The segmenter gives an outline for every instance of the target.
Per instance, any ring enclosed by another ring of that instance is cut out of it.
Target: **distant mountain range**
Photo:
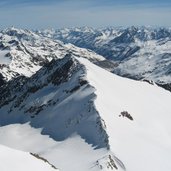
[[[141,79],[151,80],[159,84],[169,84],[170,86],[171,80],[171,29],[165,28],[158,28],[154,29],[149,27],[140,27],[118,28],[114,28],[96,29],[90,28],[84,27],[86,28],[76,28],[56,30],[45,30],[40,34],[54,39],[58,39],[66,43],[71,43],[77,46],[90,49],[103,56],[107,59],[115,62],[117,64],[113,68],[113,72],[117,74],[122,76],[140,80]]]
[[[0,50],[1,48],[0,57],[1,61],[0,68],[2,76],[0,76],[0,81],[3,76],[7,80],[20,74],[30,76],[43,66],[43,65],[51,60],[64,57],[68,52],[80,56],[90,56],[91,59],[96,61],[98,65],[105,68],[118,75],[139,80],[146,80],[153,81],[162,86],[170,90],[171,88],[171,30],[166,28],[153,29],[148,27],[144,27],[116,28],[96,29],[86,27],[78,28],[55,30],[31,31],[12,28],[1,31],[0,36]],[[70,44],[63,44],[65,43],[72,43]]]

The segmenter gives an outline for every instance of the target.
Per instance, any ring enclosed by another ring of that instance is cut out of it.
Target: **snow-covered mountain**
[[[140,27],[118,28],[114,28],[96,29],[84,27],[82,28],[77,28],[54,30],[48,30],[41,32],[41,35],[55,39],[61,40],[67,43],[71,43],[77,46],[87,48],[92,50],[103,56],[108,59],[111,59],[116,62],[113,72],[119,75],[136,79],[143,79],[152,80],[160,84],[166,84],[171,87],[171,43],[171,28],[160,28]]]
[[[153,170],[158,171],[164,170],[171,171],[171,133],[170,118],[171,108],[170,104],[171,98],[171,94],[167,91],[155,85],[144,82],[136,81],[120,77],[94,64],[87,59],[70,54],[58,60],[53,60],[49,63],[45,65],[37,72],[29,78],[24,76],[20,76],[9,81],[0,88],[0,134],[1,136],[0,143],[20,150],[28,151],[48,160],[53,165],[61,171],[75,170],[73,171],[101,171],[117,170],[120,171],[149,171]]]
[[[0,84],[1,84],[5,81],[11,80],[13,78],[22,75],[29,77],[37,71],[45,64],[52,60],[53,59],[61,58],[65,56],[66,54],[70,53],[76,56],[88,57],[95,61],[97,60],[101,60],[105,59],[101,56],[89,50],[87,50],[83,48],[79,48],[75,46],[70,44],[64,45],[62,42],[45,37],[41,36],[37,34],[32,31],[13,28],[11,28],[0,31]]]

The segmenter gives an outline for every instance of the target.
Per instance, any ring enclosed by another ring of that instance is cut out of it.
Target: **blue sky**
[[[0,28],[3,28],[12,26],[24,28],[30,28],[34,29],[43,28],[60,28],[64,27],[85,26],[99,27],[112,26],[129,26],[134,25],[139,26],[143,25],[160,26],[171,26],[171,22],[170,18],[171,14],[171,0],[0,0],[0,21],[1,23]]]

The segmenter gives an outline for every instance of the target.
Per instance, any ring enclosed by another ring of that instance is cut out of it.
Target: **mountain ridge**
[[[76,28],[56,30],[47,34],[47,36],[52,38],[61,40],[67,43],[72,43],[77,46],[87,48],[92,50],[108,59],[112,60],[117,64],[113,68],[113,72],[118,75],[135,79],[145,79],[154,81],[159,84],[170,84],[171,82],[170,74],[171,52],[170,50],[171,46],[171,29],[162,27],[160,28],[140,27],[136,27],[132,26],[127,28],[112,28],[96,29],[90,28],[91,29],[82,28]],[[42,31],[41,34],[45,36],[47,31],[45,32]]]
[[[9,28],[9,29],[2,30],[0,33],[0,71],[4,79],[2,80],[7,81],[8,81],[13,78],[22,75],[29,77],[39,70],[42,66],[50,62],[52,59],[56,59],[64,57],[66,54],[70,53],[76,56],[85,56],[90,58],[95,61],[97,60],[101,60],[105,59],[101,56],[97,54],[92,51],[81,48],[79,48],[73,45],[69,44],[66,45],[60,41],[41,36],[32,31],[13,28]]]
[[[81,137],[93,152],[93,159],[87,164],[82,163],[80,167],[74,164],[70,167],[76,170],[81,170],[86,171],[92,167],[95,171],[104,170],[104,171],[111,170],[131,170],[144,169],[141,160],[137,160],[143,158],[144,162],[149,166],[145,169],[150,170],[155,167],[156,171],[160,171],[162,166],[166,161],[165,170],[170,169],[168,149],[170,151],[169,139],[170,135],[169,133],[170,127],[169,118],[171,109],[169,103],[171,99],[171,94],[156,85],[152,85],[146,82],[136,81],[120,77],[103,69],[84,58],[67,55],[64,58],[51,61],[48,65],[40,69],[36,74],[29,78],[24,77],[20,81],[19,77],[7,83],[13,97],[9,99],[10,95],[4,94],[6,87],[4,87],[1,93],[0,124],[4,126],[10,124],[24,124],[28,123],[33,128],[41,128],[41,135],[48,135],[62,145],[67,141],[77,141],[77,135]],[[58,168],[65,171],[68,167],[63,163],[60,164],[64,159],[61,155],[56,162],[50,154],[46,153],[45,158]],[[74,156],[85,155],[81,151],[77,152]],[[156,164],[156,158],[151,157],[156,155],[161,157],[157,157],[160,162]],[[101,149],[106,150],[102,153],[98,154]],[[148,157],[144,151],[150,152]],[[60,146],[55,147],[60,151]],[[154,141],[156,146],[152,148]],[[139,144],[143,150],[139,150]],[[136,158],[137,164],[133,163]],[[24,86],[21,84],[24,79]],[[72,160],[67,157],[65,160]],[[155,118],[155,123],[151,121]],[[158,139],[159,134],[162,138]],[[138,142],[135,145],[134,141]]]

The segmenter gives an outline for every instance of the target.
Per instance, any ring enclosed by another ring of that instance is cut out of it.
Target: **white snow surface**
[[[10,63],[10,59],[7,57],[4,56],[9,52],[6,50],[7,51],[3,50],[5,51],[0,51],[0,65],[5,64],[9,64]]]
[[[42,160],[38,159],[30,154],[25,152],[20,151],[9,148],[2,145],[0,145],[0,170],[3,171],[31,171],[35,170],[40,171],[56,171],[58,170],[53,168]]]
[[[94,150],[91,146],[86,143],[81,137],[76,134],[74,136],[74,134],[69,138],[64,141],[59,142],[52,140],[54,139],[49,138],[49,136],[41,135],[41,129],[35,129],[30,126],[29,123],[25,123],[27,124],[18,124],[8,125],[0,128],[0,137],[2,137],[0,140],[0,144],[1,144],[20,150],[37,154],[42,157],[46,159],[62,171],[67,171],[71,170],[78,171],[88,171],[86,170],[98,171],[99,169],[96,165],[96,160],[108,154],[107,150],[105,149]],[[4,171],[12,171],[10,170],[1,170]],[[40,169],[40,171],[45,171],[45,169],[43,170]],[[33,166],[31,162],[30,164],[32,166]],[[0,163],[0,167],[1,169],[1,165]],[[22,170],[18,170],[16,171],[20,171]],[[6,159],[5,157],[4,160]]]
[[[131,171],[145,171],[153,171],[151,170],[159,171],[163,170],[167,171],[171,170],[171,128],[170,123],[171,115],[171,94],[163,89],[153,85],[147,83],[135,81],[120,77],[112,74],[90,63],[87,59],[79,59],[87,68],[87,78],[90,82],[91,85],[95,87],[96,91],[97,99],[95,100],[95,104],[98,111],[105,122],[107,128],[107,132],[109,136],[109,142],[111,149],[120,160],[125,164],[126,170]],[[132,121],[126,118],[118,117],[122,111],[128,111],[132,116],[134,120]]]

